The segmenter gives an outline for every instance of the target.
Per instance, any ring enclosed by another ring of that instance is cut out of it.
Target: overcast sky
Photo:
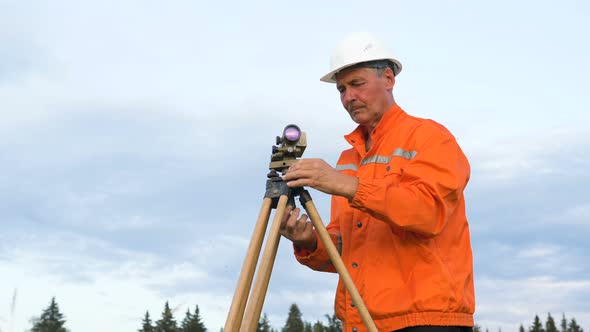
[[[342,1],[323,4],[317,1],[276,2],[266,1],[206,2],[192,1],[34,1],[0,0],[0,281],[0,331],[23,332],[55,296],[72,332],[135,331],[147,309],[156,320],[168,300],[179,322],[188,308],[198,305],[207,327],[213,332],[222,328],[263,196],[271,145],[286,124],[295,123],[307,132],[309,145],[304,157],[318,157],[334,165],[340,150],[348,147],[342,137],[356,126],[341,107],[335,86],[318,81],[329,69],[329,54],[337,42],[351,31],[370,31],[384,40],[404,65],[393,92],[397,101],[409,114],[434,119],[452,130],[471,162],[472,176],[466,194],[474,255],[477,323],[493,331],[516,332],[519,324],[530,325],[534,315],[575,318],[586,331],[590,330],[590,266],[588,258],[590,227],[590,104],[588,97],[590,70],[590,4],[586,1]],[[264,309],[274,327],[283,327],[290,303],[297,302],[305,320],[314,321],[332,313],[337,276],[312,271],[294,261],[288,241],[281,242]],[[324,221],[329,219],[329,197],[311,191]]]

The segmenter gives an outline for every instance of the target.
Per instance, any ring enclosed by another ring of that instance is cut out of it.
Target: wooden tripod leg
[[[351,296],[353,302],[358,310],[363,321],[369,332],[378,332],[377,328],[368,311],[359,293],[334,244],[332,241],[328,232],[322,221],[320,216],[313,202],[307,193],[304,194],[308,196],[308,198],[304,204],[304,207],[312,222],[321,241],[326,249],[327,253],[345,286]]]
[[[288,199],[287,195],[281,195],[278,202],[275,214],[263,253],[262,259],[260,263],[252,291],[240,330],[242,332],[251,332],[256,331],[258,322],[261,314],[262,309],[278,248],[280,237],[280,226],[287,203]]]
[[[224,329],[225,332],[238,332],[241,324],[254,274],[260,253],[264,238],[271,210],[272,198],[265,198],[262,205],[244,261],[233,298]]]

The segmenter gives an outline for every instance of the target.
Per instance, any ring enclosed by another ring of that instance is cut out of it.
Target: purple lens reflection
[[[285,128],[284,133],[284,137],[288,140],[292,142],[293,142],[297,141],[300,137],[301,132],[300,131],[297,127],[290,126],[290,127]]]

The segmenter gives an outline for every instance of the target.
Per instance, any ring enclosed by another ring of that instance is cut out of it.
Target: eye
[[[352,82],[351,85],[355,87],[361,86],[366,83],[363,81],[354,81],[356,82]]]

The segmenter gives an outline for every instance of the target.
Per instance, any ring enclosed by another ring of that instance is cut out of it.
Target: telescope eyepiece
[[[301,131],[299,127],[296,125],[292,124],[286,126],[283,132],[283,137],[288,141],[291,143],[295,143],[296,142],[300,139],[301,135]]]

